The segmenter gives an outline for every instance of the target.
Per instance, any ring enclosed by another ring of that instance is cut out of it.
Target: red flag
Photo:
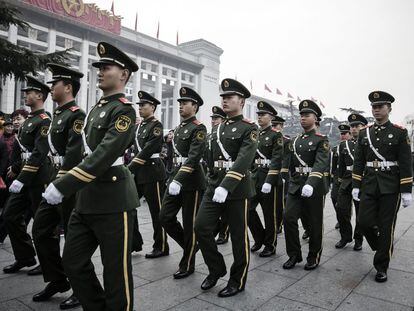
[[[160,22],[158,21],[157,31],[156,36],[157,39],[159,39],[160,26]]]
[[[177,29],[176,38],[176,44],[178,47],[179,43],[179,34]]]
[[[288,91],[287,96],[289,98],[294,99],[294,98]]]
[[[138,12],[136,13],[135,26],[135,31],[137,31],[138,23]]]
[[[272,93],[271,89],[266,85],[268,84],[264,84],[264,88],[266,92],[267,91],[271,93]]]
[[[300,97],[298,96],[297,95],[297,100],[300,101],[301,101]]]
[[[253,87],[252,80],[250,80],[250,88],[252,91]]]
[[[325,106],[320,100],[320,104],[324,109],[325,107]]]
[[[281,95],[283,95],[281,91],[277,88],[276,89],[276,94]]]
[[[114,0],[112,1],[111,10],[112,14],[115,15],[114,10]]]

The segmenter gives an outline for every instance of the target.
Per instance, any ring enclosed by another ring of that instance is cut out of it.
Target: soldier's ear
[[[121,80],[124,81],[125,85],[126,85],[130,77],[130,72],[129,70],[125,68],[125,69],[122,70]]]

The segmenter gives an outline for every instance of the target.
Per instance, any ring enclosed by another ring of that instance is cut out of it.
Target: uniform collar
[[[101,98],[98,103],[99,104],[103,104],[101,105],[107,104],[107,103],[120,98],[125,96],[125,94],[123,93],[118,93],[104,97],[101,97]]]
[[[192,121],[196,120],[196,116],[193,116],[187,119],[182,121],[180,125],[183,126],[187,124],[192,122]]]
[[[151,122],[154,118],[155,120],[155,116],[152,116],[142,121],[142,125],[146,125],[144,124]]]
[[[263,134],[269,131],[270,129],[271,131],[271,125],[267,126],[267,127],[260,130],[260,134]]]
[[[242,114],[232,117],[228,118],[227,119],[226,121],[225,124],[229,124],[242,120],[244,118]]]
[[[390,126],[391,125],[391,121],[389,119],[388,121],[382,124],[379,124],[375,123],[374,126],[375,130],[379,130],[384,129]]]
[[[315,128],[314,130],[313,128],[312,130],[307,132],[303,132],[301,136],[302,138],[306,138],[310,136],[315,134],[316,132]]]
[[[63,105],[56,108],[55,110],[55,114],[59,114],[65,110],[73,106],[76,106],[76,104],[75,100],[73,100]]]
[[[45,111],[44,109],[40,109],[34,112],[31,112],[28,116],[28,118],[32,118],[33,117],[41,114],[45,112]]]

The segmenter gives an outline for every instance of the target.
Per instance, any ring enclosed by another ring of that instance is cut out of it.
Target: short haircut
[[[25,118],[27,118],[29,113],[28,112],[27,110],[23,109],[18,109],[16,110],[11,114],[11,118],[18,117],[16,116],[21,115]]]
[[[62,81],[65,86],[70,84],[71,86],[72,84],[72,93],[73,97],[77,97],[76,96],[79,91],[80,87],[80,83],[76,81],[68,80],[62,80]]]

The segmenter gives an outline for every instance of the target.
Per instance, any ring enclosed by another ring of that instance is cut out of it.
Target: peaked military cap
[[[377,105],[390,104],[394,102],[395,100],[393,96],[386,92],[382,91],[373,91],[375,92],[371,92],[368,97],[370,102],[371,102],[371,105]]]
[[[342,133],[346,133],[350,131],[350,126],[347,124],[340,124],[338,127],[338,128],[341,134]]]
[[[279,116],[275,116],[273,120],[272,119],[272,124],[277,124],[282,123],[282,125],[285,121],[285,119]]]
[[[203,105],[203,101],[199,94],[195,91],[192,89],[188,87],[181,87],[179,92],[180,94],[180,98],[177,99],[178,102],[185,101],[192,101],[198,105],[198,106],[202,106]]]
[[[76,70],[66,66],[58,64],[52,63],[48,63],[47,66],[52,73],[52,80],[47,82],[47,83],[51,83],[62,80],[69,80],[71,81],[80,83],[80,79],[84,76],[84,74]]]
[[[97,68],[102,64],[108,64],[117,65],[124,69],[128,69],[132,72],[136,72],[139,68],[137,64],[128,56],[123,52],[114,46],[106,42],[101,42],[97,44],[97,49],[100,59],[96,62],[92,63],[92,67],[93,66]]]
[[[217,106],[213,106],[212,109],[212,115],[209,117],[215,118],[219,117],[225,119],[227,117],[225,113],[222,108],[221,108]]]
[[[30,75],[26,75],[26,87],[21,89],[23,91],[28,91],[35,90],[44,93],[49,93],[50,91],[50,87],[34,77]]]
[[[148,103],[156,106],[160,104],[160,101],[158,100],[154,97],[148,93],[142,90],[138,92],[139,101],[138,104],[143,104]]]
[[[314,101],[310,100],[302,100],[299,105],[299,109],[300,113],[313,113],[318,117],[318,121],[321,121],[320,117],[322,116],[322,112],[320,108]]]
[[[354,125],[358,124],[367,125],[368,123],[367,119],[363,116],[360,114],[354,113],[348,116],[348,121],[351,126]]]
[[[222,92],[219,96],[234,95],[238,95],[245,98],[249,98],[251,95],[248,89],[241,83],[236,80],[228,78],[226,78],[221,82],[221,86]]]
[[[258,114],[263,113],[272,114],[270,115],[275,116],[277,115],[277,111],[274,109],[272,105],[264,101],[259,101],[257,104],[257,109],[258,109],[256,113]]]

